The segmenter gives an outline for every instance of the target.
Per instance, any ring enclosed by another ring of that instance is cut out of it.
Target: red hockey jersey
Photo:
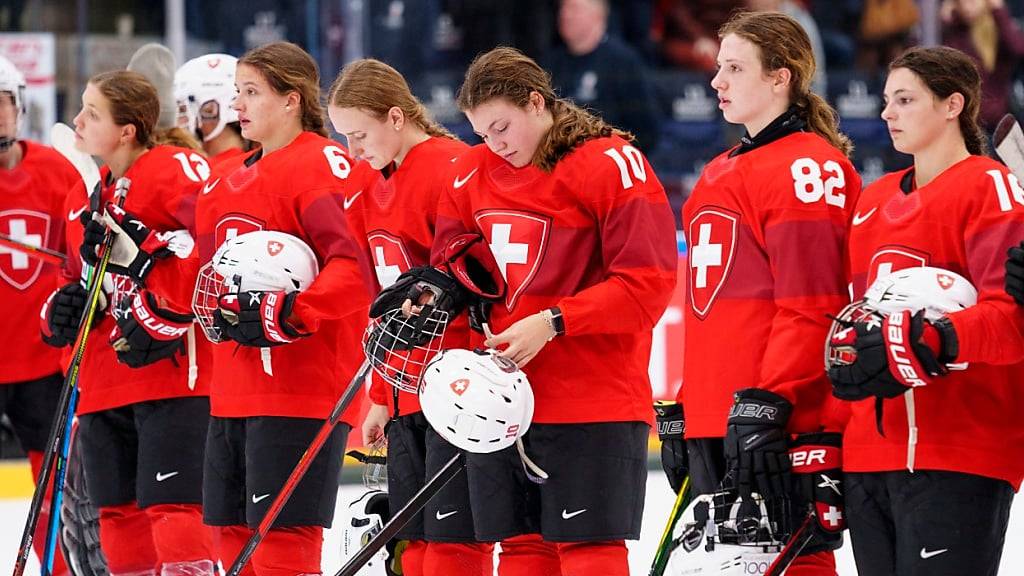
[[[16,145],[20,146],[23,154],[21,162],[12,170],[0,169],[0,233],[29,244],[64,252],[65,198],[73,187],[84,188],[79,175],[71,164],[52,148],[28,141],[20,141]],[[0,334],[0,347],[4,352],[0,377],[0,385],[37,379],[61,371],[61,351],[41,341],[39,329],[39,311],[48,296],[63,283],[59,267],[42,261],[15,249],[0,245],[0,296],[7,305],[4,330]]]
[[[351,173],[351,161],[340,144],[306,131],[287,146],[266,156],[247,156],[251,161],[222,177],[219,170],[199,195],[195,212],[199,262],[208,262],[219,245],[232,236],[258,230],[276,230],[298,236],[316,253],[321,272],[312,285],[296,299],[293,314],[311,336],[269,350],[272,375],[266,373],[262,349],[241,346],[229,341],[214,345],[213,380],[211,391],[211,415],[222,417],[270,416],[326,418],[363,360],[360,342],[366,323],[369,300],[358,263],[359,247],[348,229],[343,211],[343,182]],[[359,399],[346,412],[345,422],[351,424],[360,407]]]
[[[668,304],[676,281],[677,257],[674,222],[663,187],[647,161],[637,149],[618,136],[589,140],[561,159],[550,174],[531,166],[516,169],[482,145],[472,148],[456,162],[454,176],[439,204],[435,249],[457,233],[473,230],[485,236],[509,287],[504,305],[493,306],[491,326],[496,334],[518,320],[557,305],[563,313],[565,333],[549,342],[526,367],[536,400],[535,423],[653,421],[648,370],[652,330]]]
[[[90,413],[144,401],[169,398],[208,395],[210,375],[209,370],[200,370],[193,387],[189,387],[189,363],[187,357],[179,355],[175,362],[164,360],[136,370],[119,363],[108,339],[116,324],[111,314],[113,305],[130,296],[135,290],[134,283],[127,277],[109,273],[104,282],[109,305],[100,322],[93,326],[83,359],[80,372],[80,393],[78,413]],[[201,189],[210,169],[200,154],[188,149],[172,146],[158,146],[141,155],[124,174],[132,181],[123,207],[155,230],[183,230],[191,220],[195,194]],[[75,221],[68,224],[66,236],[69,254],[68,281],[76,281],[82,274],[83,264],[79,254],[84,231],[76,216],[90,209],[90,201],[84,194],[84,187],[76,187],[76,192],[67,196],[66,210],[68,216],[75,216]],[[115,183],[110,177],[109,168],[101,169],[102,183],[102,204],[114,200]],[[149,278],[146,285],[157,294],[161,292],[159,283]]]
[[[960,343],[957,362],[969,362],[969,368],[934,378],[928,386],[914,388],[910,396],[883,401],[883,438],[876,429],[874,399],[850,403],[851,415],[844,434],[844,469],[859,472],[918,469],[950,470],[1003,479],[1019,487],[1024,474],[1024,428],[1019,421],[1024,408],[1024,362],[1024,313],[1003,290],[1006,250],[1024,238],[1024,191],[1006,167],[986,157],[972,156],[947,169],[927,185],[906,194],[899,188],[906,171],[888,174],[867,188],[858,202],[850,237],[850,262],[856,298],[861,297],[876,277],[907,267],[930,266],[948,269],[968,278],[979,291],[978,305],[949,315]]]
[[[822,365],[824,339],[831,321],[825,315],[837,313],[848,300],[844,257],[849,217],[862,185],[848,158],[815,133],[798,132],[735,156],[725,152],[708,163],[681,213],[688,246],[687,293],[683,384],[676,398],[684,404],[687,437],[723,437],[728,413],[736,390],[755,386],[784,396],[796,406],[788,427],[795,433],[819,429],[820,411],[832,391]]]
[[[400,167],[386,177],[365,162],[358,162],[348,180],[345,202],[346,216],[353,234],[365,254],[364,278],[372,298],[412,267],[428,265],[433,242],[438,200],[442,189],[448,183],[453,162],[469,148],[465,143],[443,137],[432,137],[410,149]],[[368,397],[375,403],[388,406],[390,414],[395,412],[395,389],[374,373]],[[463,315],[445,330],[444,347],[468,347],[468,326]],[[399,391],[398,396],[398,413],[404,415],[420,411],[416,394]]]

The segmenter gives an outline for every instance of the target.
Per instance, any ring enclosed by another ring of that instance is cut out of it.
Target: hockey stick
[[[383,527],[378,533],[350,559],[345,564],[334,576],[355,576],[373,556],[393,538],[444,486],[466,468],[465,455],[460,451],[447,462]]]
[[[315,437],[295,466],[255,531],[225,574],[229,576],[238,576],[268,532],[299,483],[305,475],[313,461],[324,445],[345,411],[359,392],[371,367],[368,358],[362,364]]]
[[[51,129],[51,145],[72,164],[84,182],[87,195],[92,194],[100,180],[100,172],[96,163],[89,154],[79,151],[75,146],[75,131],[63,123],[56,123]]]
[[[649,576],[663,576],[673,547],[673,540],[672,535],[679,520],[691,501],[690,478],[688,475],[684,480],[671,511],[667,524],[657,547],[650,571]]]
[[[1024,180],[1024,132],[1012,114],[1006,114],[998,124],[993,137],[995,149],[1001,159],[1018,179]]]
[[[47,446],[16,558],[13,575],[22,576],[31,550],[35,531],[41,512],[46,489],[52,474],[56,472],[54,490],[60,490],[63,479],[67,454],[61,452],[68,446],[64,440],[68,420],[74,418],[74,409],[77,402],[77,386],[80,367],[98,305],[99,295],[109,259],[113,235],[109,235],[104,244],[102,253],[89,283],[86,307],[73,348],[73,353],[68,368],[47,442]],[[119,205],[123,205],[131,182],[125,177],[117,181],[115,194]],[[48,558],[44,552],[43,564],[43,575],[48,574],[52,563],[52,549]],[[51,516],[51,532],[56,526]]]
[[[66,261],[66,256],[59,252],[44,247],[28,244],[6,234],[0,233],[0,245],[23,252],[28,256],[45,262],[62,266]]]
[[[811,523],[815,521],[817,515],[812,507],[798,529],[792,536],[776,558],[768,568],[763,576],[782,576],[807,545],[814,536],[814,531],[811,527]]]

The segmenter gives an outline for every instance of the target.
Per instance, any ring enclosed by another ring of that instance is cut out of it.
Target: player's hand
[[[789,494],[792,478],[786,427],[794,406],[785,398],[767,390],[755,388],[746,388],[738,391],[728,417],[724,449],[729,472],[733,476],[740,494],[746,500],[755,492],[766,498]]]
[[[501,333],[489,336],[485,342],[486,347],[500,350],[499,355],[515,362],[521,369],[535,357],[546,344],[550,340],[556,336],[546,310],[524,318],[514,323]]]
[[[678,493],[688,473],[689,466],[687,446],[684,439],[685,429],[683,406],[675,401],[655,401],[654,406],[656,417],[658,435],[661,442],[661,463],[673,492]]]
[[[221,329],[225,336],[245,346],[260,347],[272,347],[287,344],[309,335],[290,322],[291,314],[298,292],[270,291],[245,291],[237,294],[227,294],[220,297],[218,309],[213,312],[215,326]]]
[[[1005,291],[1019,304],[1024,304],[1024,241],[1020,245],[1009,248],[1007,261],[1005,263]]]
[[[388,407],[380,404],[372,403],[363,421],[361,429],[363,442],[364,446],[371,446],[385,436],[385,427],[389,420]]]

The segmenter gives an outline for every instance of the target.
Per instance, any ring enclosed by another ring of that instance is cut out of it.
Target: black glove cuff
[[[793,406],[786,398],[766,390],[755,388],[746,388],[734,393],[734,404],[730,410],[728,420],[729,424],[746,424],[771,425],[785,428],[792,413]]]
[[[940,334],[941,344],[941,351],[938,357],[938,361],[943,364],[947,364],[955,362],[959,352],[959,346],[957,334],[951,320],[948,317],[944,316],[931,323]]]
[[[684,438],[685,430],[685,425],[683,408],[680,403],[673,401],[656,401],[654,404],[658,434],[660,440],[664,442],[666,440],[680,440]]]

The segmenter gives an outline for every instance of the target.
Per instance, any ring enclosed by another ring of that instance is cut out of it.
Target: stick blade
[[[79,151],[75,145],[75,131],[65,124],[57,122],[51,129],[50,137],[52,146],[73,165],[85,184],[87,193],[91,194],[100,180],[100,173],[97,164],[89,154]]]
[[[998,156],[1019,179],[1024,179],[1024,132],[1015,118],[1008,114],[1002,118],[997,127],[993,139]]]

